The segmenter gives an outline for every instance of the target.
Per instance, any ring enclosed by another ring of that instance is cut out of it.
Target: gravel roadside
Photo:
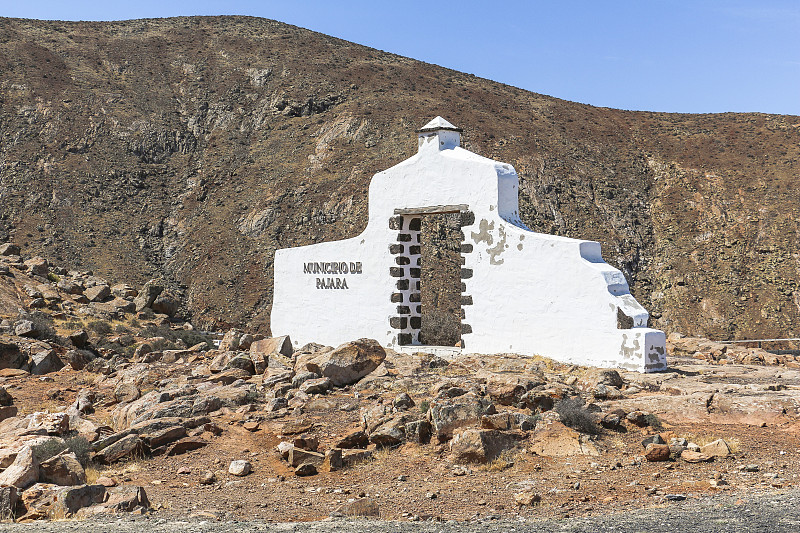
[[[21,524],[0,524],[0,532],[19,533],[64,533],[68,532],[93,533],[178,533],[203,531],[229,533],[255,532],[330,533],[338,532],[359,533],[394,533],[551,532],[611,532],[618,533],[652,531],[700,531],[704,533],[743,532],[800,532],[800,489],[778,493],[768,493],[741,498],[735,496],[717,497],[666,503],[662,506],[627,513],[583,518],[517,521],[484,520],[477,522],[397,522],[335,519],[318,522],[294,523],[243,522],[222,522],[203,520],[166,520],[155,516],[127,517],[118,520],[41,522]]]

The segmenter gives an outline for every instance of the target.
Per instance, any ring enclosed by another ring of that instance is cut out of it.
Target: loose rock
[[[250,462],[245,460],[235,460],[231,462],[228,470],[229,474],[240,477],[248,475],[251,472],[252,466]]]
[[[668,445],[664,444],[657,444],[652,442],[647,445],[645,451],[645,457],[647,461],[652,462],[667,461],[670,457],[670,450]]]
[[[385,360],[386,352],[377,341],[370,339],[361,339],[341,345],[331,352],[325,353],[307,364],[307,369],[324,377],[330,378],[332,384],[337,387],[348,385],[356,382],[377,368]]]
[[[380,517],[380,512],[378,504],[374,500],[367,498],[362,498],[344,504],[337,508],[332,515],[337,516],[356,517],[354,516],[365,517]]]
[[[295,473],[296,476],[301,477],[312,476],[318,474],[317,469],[315,465],[310,463],[302,463],[296,468]]]
[[[717,457],[726,457],[731,454],[730,448],[725,440],[721,439],[718,439],[700,448],[700,452],[707,455]]]
[[[541,497],[539,494],[532,491],[523,491],[525,492],[515,493],[513,497],[515,502],[518,506],[529,506],[541,502]]]

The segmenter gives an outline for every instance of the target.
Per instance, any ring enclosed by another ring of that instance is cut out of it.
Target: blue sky
[[[271,18],[369,46],[473,74],[551,96],[594,105],[626,109],[679,112],[761,112],[800,115],[800,0],[713,1],[709,0],[574,1],[566,0],[454,1],[268,0],[227,0],[103,2],[80,0],[0,0],[0,16],[69,20],[114,20],[168,16],[237,14]]]

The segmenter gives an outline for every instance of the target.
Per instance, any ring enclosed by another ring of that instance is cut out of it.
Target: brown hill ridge
[[[366,224],[366,192],[371,175],[413,154],[412,131],[437,114],[463,128],[466,149],[513,164],[520,175],[522,219],[535,230],[601,241],[606,259],[626,272],[635,295],[652,312],[656,328],[713,338],[795,336],[800,318],[797,197],[795,186],[800,148],[800,117],[757,114],[684,115],[610,110],[566,102],[354,44],[273,21],[242,17],[200,17],[96,23],[0,19],[0,240],[11,239],[31,253],[106,277],[140,283],[157,276],[167,279],[173,293],[184,296],[194,323],[208,327],[246,325],[266,332],[271,304],[271,268],[274,249],[355,235]]]

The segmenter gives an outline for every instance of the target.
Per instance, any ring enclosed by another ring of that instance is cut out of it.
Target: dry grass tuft
[[[85,469],[86,479],[86,483],[91,485],[96,483],[97,479],[105,475],[104,470],[97,466],[89,466]]]
[[[521,450],[510,449],[512,450],[505,450],[496,458],[494,460],[480,466],[475,470],[486,472],[501,472],[512,467],[516,464],[517,457]]]
[[[624,449],[626,446],[624,441],[621,437],[617,436],[613,436],[604,439],[604,442],[608,444],[611,448],[616,449]]]

